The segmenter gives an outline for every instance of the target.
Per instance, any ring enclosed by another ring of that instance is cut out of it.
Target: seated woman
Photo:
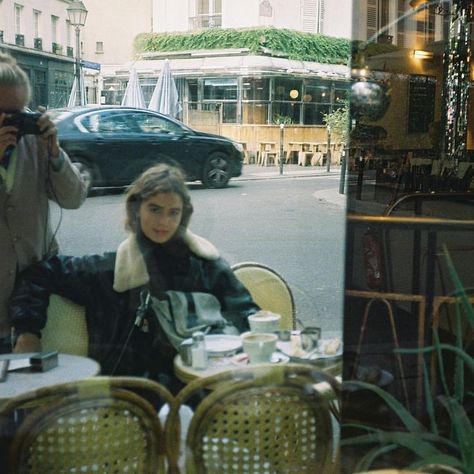
[[[164,383],[173,391],[180,387],[173,378],[173,359],[176,354],[176,340],[170,340],[169,334],[150,304],[150,300],[159,302],[169,301],[170,290],[185,292],[187,299],[192,292],[211,294],[219,301],[223,317],[241,332],[248,329],[248,316],[259,310],[248,292],[234,275],[230,267],[211,243],[189,231],[188,226],[193,210],[183,173],[177,168],[164,163],[146,170],[132,185],[126,195],[126,228],[131,234],[119,247],[116,253],[78,257],[57,256],[28,268],[20,277],[10,303],[11,316],[17,337],[15,353],[40,350],[40,333],[46,322],[46,314],[50,294],[56,293],[85,307],[89,336],[89,354],[101,364],[102,374],[146,376]]]

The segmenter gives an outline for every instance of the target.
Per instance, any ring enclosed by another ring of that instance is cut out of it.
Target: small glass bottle
[[[208,356],[205,344],[204,333],[198,331],[193,333],[192,337],[193,341],[193,345],[191,349],[192,359],[192,368],[196,370],[205,370],[208,366]]]

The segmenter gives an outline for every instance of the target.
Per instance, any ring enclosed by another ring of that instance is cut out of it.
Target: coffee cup
[[[276,334],[266,333],[248,333],[242,337],[243,350],[248,356],[251,363],[261,363],[270,362],[273,354],[276,349],[276,345],[278,337]]]
[[[248,317],[248,319],[251,331],[255,333],[271,333],[279,331],[280,327],[280,321],[281,317],[279,314],[273,313],[269,311],[264,311],[262,310]]]

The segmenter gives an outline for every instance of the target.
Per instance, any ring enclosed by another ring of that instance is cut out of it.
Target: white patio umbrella
[[[149,104],[148,109],[160,112],[161,113],[166,114],[172,117],[176,117],[180,111],[181,108],[178,102],[178,91],[172,75],[168,59],[166,59],[163,64],[162,70],[158,79]]]
[[[80,80],[81,84],[81,94],[79,104],[77,102],[77,91],[78,85],[77,76],[75,76],[74,80],[68,101],[67,107],[72,107],[78,105],[82,106],[87,104],[86,93],[84,85],[84,74],[81,68]]]
[[[145,102],[142,90],[139,81],[138,75],[135,68],[132,68],[130,74],[129,80],[123,97],[121,105],[126,106],[140,108],[145,108]]]

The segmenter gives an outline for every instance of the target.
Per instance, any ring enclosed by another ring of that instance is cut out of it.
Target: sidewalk
[[[334,187],[320,191],[316,191],[313,195],[316,199],[330,202],[344,208],[346,207],[346,195],[339,193],[339,182],[341,166],[331,166],[330,172],[327,172],[325,166],[299,166],[295,164],[285,164],[283,167],[283,174],[280,174],[280,166],[274,166],[264,167],[259,165],[251,164],[249,165],[244,165],[242,175],[237,178],[233,178],[232,181],[260,180],[267,179],[282,179],[312,177],[329,177],[333,178]]]

